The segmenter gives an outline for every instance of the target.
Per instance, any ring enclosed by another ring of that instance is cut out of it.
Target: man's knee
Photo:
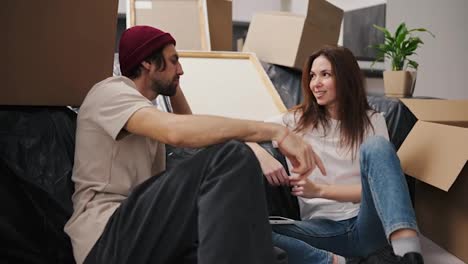
[[[239,162],[244,162],[251,163],[257,166],[259,166],[258,160],[252,150],[243,142],[235,140],[228,140],[230,141],[213,146],[213,151],[215,151],[217,155],[219,155],[228,162],[238,163]]]
[[[234,140],[229,140],[229,141],[210,147],[209,151],[211,152],[211,164],[215,167],[222,168],[230,172],[223,175],[235,175],[236,181],[246,181],[250,182],[258,179],[258,183],[262,183],[262,173],[260,165],[254,153],[245,143]]]

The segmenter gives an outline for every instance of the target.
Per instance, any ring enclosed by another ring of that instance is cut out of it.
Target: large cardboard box
[[[175,38],[177,42],[177,48],[182,50],[225,51],[232,51],[232,0],[158,0],[144,1],[140,0],[135,2],[135,21],[136,25],[150,25],[162,29],[171,33]]]
[[[18,1],[10,0],[3,1],[0,10],[0,23],[3,27],[4,33],[0,42],[0,74],[2,82],[0,100],[0,105],[68,105],[79,106],[92,85],[101,80],[112,75],[117,17],[118,0],[79,0]]]
[[[398,152],[404,172],[409,175],[419,180],[416,185],[415,196],[415,206],[418,223],[423,234],[462,260],[468,263],[468,167],[467,163],[468,157],[468,100],[432,100],[402,99],[403,102],[414,114],[419,119],[401,146]]]
[[[277,64],[298,69],[302,69],[304,63],[310,54],[326,44],[331,44],[336,45],[338,41],[343,13],[341,9],[324,0],[309,0],[307,15],[305,16],[298,15],[287,12],[264,12],[255,14],[250,24],[243,51],[251,52],[255,52],[260,60],[273,64]]]

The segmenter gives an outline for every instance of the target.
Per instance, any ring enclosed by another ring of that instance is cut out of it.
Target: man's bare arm
[[[255,142],[259,141],[276,140],[286,133],[286,128],[279,125],[261,122],[236,119],[205,115],[181,115],[163,112],[151,107],[146,107],[135,112],[129,119],[125,127],[126,130],[132,133],[152,138],[158,141],[175,146],[188,147],[203,147],[233,139],[244,141],[251,141]]]
[[[131,133],[148,137],[164,143],[176,146],[189,147],[203,147],[232,139],[249,142],[256,142],[272,140],[281,140],[282,144],[279,147],[280,151],[289,158],[293,165],[292,172],[300,174],[307,174],[315,168],[316,164],[319,164],[319,168],[324,171],[324,169],[318,157],[314,154],[310,145],[305,143],[299,136],[288,132],[287,128],[277,124],[212,116],[204,115],[180,115],[163,112],[151,107],[145,107],[135,112],[128,120],[125,129]]]

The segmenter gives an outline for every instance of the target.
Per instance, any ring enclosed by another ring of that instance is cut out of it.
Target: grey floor
[[[421,243],[422,249],[425,262],[425,264],[464,264],[466,263],[462,261],[451,254],[427,238],[423,237],[422,236]]]

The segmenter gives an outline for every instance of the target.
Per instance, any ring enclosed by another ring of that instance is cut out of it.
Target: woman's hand
[[[306,177],[307,178],[294,178],[290,180],[290,185],[293,186],[291,193],[296,196],[298,196],[306,198],[319,198],[323,197],[323,185],[316,184],[310,180]]]
[[[269,184],[277,186],[280,185],[289,185],[289,178],[287,174],[285,169],[279,161],[278,161],[265,150],[256,143],[247,143],[247,145],[251,147],[259,161],[262,171],[266,178]]]
[[[294,176],[289,178],[291,187],[293,186],[291,193],[296,196],[307,198],[321,198],[333,200],[340,202],[346,202],[359,203],[361,200],[361,193],[362,189],[361,184],[341,185],[335,185],[317,184],[307,178],[302,178]]]

